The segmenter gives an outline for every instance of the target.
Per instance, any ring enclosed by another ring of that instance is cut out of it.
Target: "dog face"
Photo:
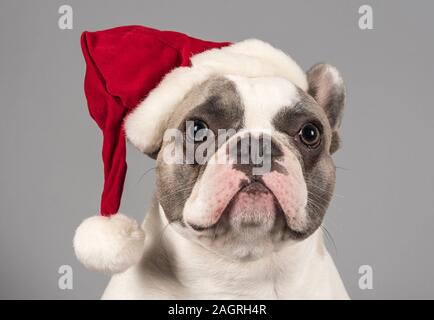
[[[307,74],[309,90],[304,92],[286,79],[274,77],[250,78],[229,75],[211,78],[191,90],[167,121],[167,129],[182,133],[180,139],[164,138],[157,156],[157,198],[171,226],[185,236],[212,250],[236,259],[255,259],[276,250],[283,244],[304,239],[313,233],[321,224],[332,195],[335,183],[335,169],[331,155],[338,147],[339,141],[338,132],[344,101],[344,85],[336,69],[323,63],[313,67]],[[167,155],[175,153],[177,161],[168,161]],[[193,159],[185,157],[190,152],[194,155]]]

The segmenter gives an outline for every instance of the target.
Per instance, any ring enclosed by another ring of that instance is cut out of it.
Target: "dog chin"
[[[277,212],[281,211],[280,206],[272,192],[263,184],[258,182],[255,182],[240,189],[238,193],[233,198],[229,204],[223,215],[227,214],[229,223],[235,232],[236,231],[241,232],[245,230],[252,232],[264,233],[269,232],[272,230],[276,217]]]

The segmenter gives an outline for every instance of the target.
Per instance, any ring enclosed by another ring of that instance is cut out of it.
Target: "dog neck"
[[[183,236],[169,224],[162,209],[154,199],[154,203],[145,221],[144,226],[147,237],[148,252],[159,256],[159,258],[145,259],[154,261],[153,270],[164,270],[171,275],[166,278],[172,280],[171,288],[176,283],[183,289],[179,294],[184,297],[219,298],[220,296],[238,298],[253,298],[259,296],[267,298],[296,297],[303,298],[304,295],[313,294],[306,291],[306,287],[315,286],[321,277],[329,271],[329,261],[334,266],[325,247],[321,231],[317,231],[308,238],[300,242],[288,243],[277,250],[261,258],[251,261],[234,260],[213,251],[190,239]],[[320,269],[328,264],[323,270]]]

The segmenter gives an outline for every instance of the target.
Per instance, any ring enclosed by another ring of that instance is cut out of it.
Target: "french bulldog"
[[[145,249],[141,261],[124,272],[113,275],[103,295],[102,299],[349,299],[348,295],[332,259],[325,246],[321,226],[335,188],[335,168],[332,155],[340,146],[339,132],[345,99],[344,83],[337,70],[329,64],[317,64],[307,72],[308,90],[302,90],[291,82],[281,77],[246,77],[232,74],[213,76],[191,89],[165,123],[165,131],[172,129],[182,132],[181,149],[185,151],[189,142],[196,151],[209,141],[200,137],[218,136],[219,129],[232,130],[232,134],[207,150],[203,161],[167,161],[167,150],[172,150],[176,142],[172,139],[163,139],[158,151],[152,155],[156,161],[156,183],[152,204],[144,219]],[[255,145],[266,146],[255,159],[264,160],[259,164],[250,154]],[[236,161],[246,154],[251,161],[247,162]]]

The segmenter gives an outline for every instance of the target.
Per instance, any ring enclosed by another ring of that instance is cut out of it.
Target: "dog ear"
[[[341,76],[336,68],[328,64],[321,63],[315,65],[307,72],[308,88],[308,92],[324,110],[328,118],[332,131],[332,142],[330,148],[330,153],[334,153],[339,148],[340,140],[338,132],[341,122],[345,101],[345,87]]]

